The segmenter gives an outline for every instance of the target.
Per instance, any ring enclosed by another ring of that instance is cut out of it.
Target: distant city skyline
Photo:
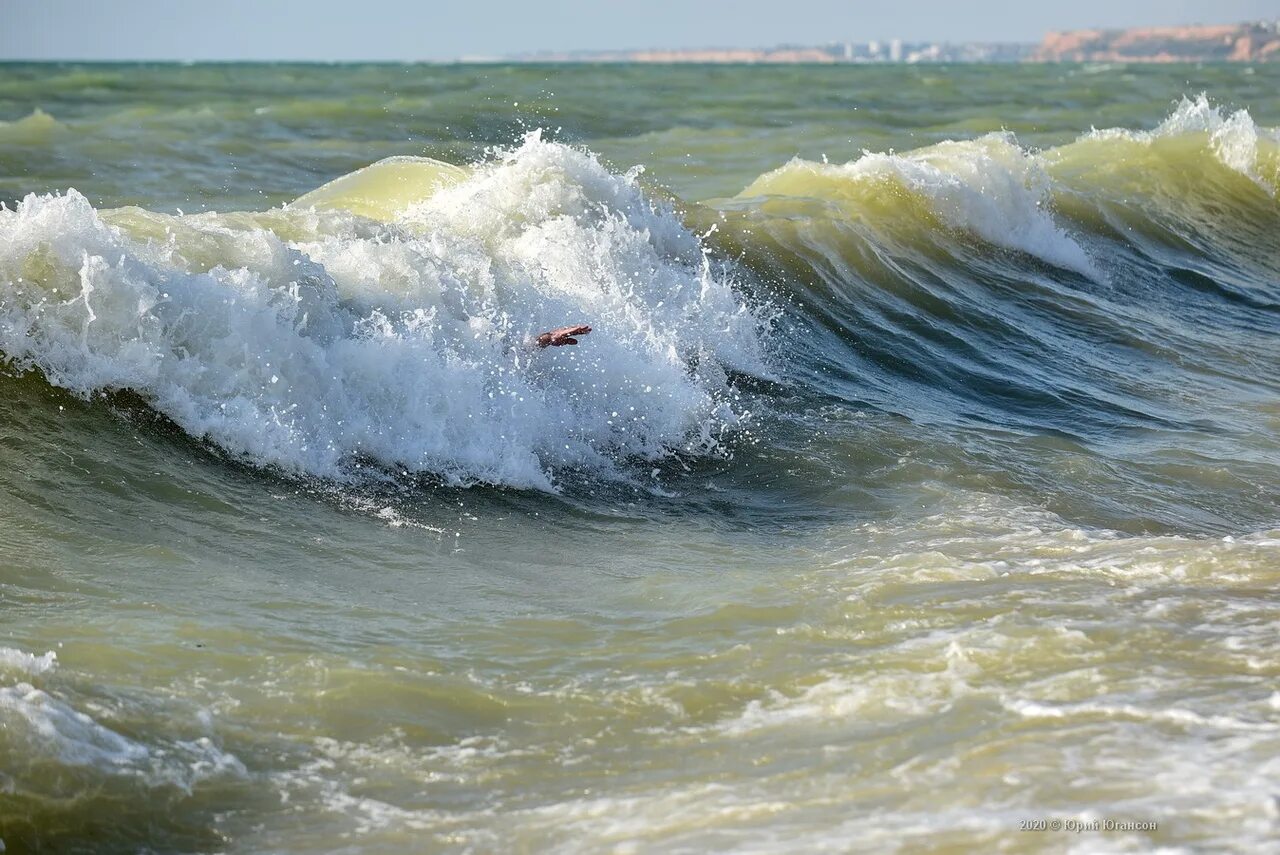
[[[786,43],[807,45],[896,39],[926,42],[1034,42],[1051,30],[1224,23],[1280,17],[1278,0],[1129,0],[1078,0],[1064,6],[991,0],[963,4],[938,0],[893,4],[798,0],[781,3],[758,0],[706,0],[702,2],[547,0],[519,3],[501,0],[431,9],[414,0],[267,0],[185,4],[159,0],[0,0],[0,59],[169,60],[447,61],[543,52],[710,47],[764,47]]]

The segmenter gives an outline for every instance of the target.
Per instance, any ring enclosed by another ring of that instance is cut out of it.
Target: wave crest
[[[1136,131],[1120,128],[1090,131],[1081,141],[1119,141],[1134,142],[1149,146],[1163,144],[1189,143],[1196,150],[1209,154],[1222,165],[1249,178],[1273,196],[1280,191],[1280,130],[1261,127],[1256,124],[1247,110],[1242,109],[1227,113],[1212,104],[1204,93],[1193,100],[1183,97],[1170,115],[1153,131]]]
[[[386,225],[346,212],[289,208],[266,213],[173,217],[132,209],[99,213],[79,193],[28,197],[14,210],[0,213],[0,350],[20,367],[36,367],[54,384],[82,394],[130,388],[187,431],[250,461],[329,478],[350,479],[369,463],[398,471],[432,473],[454,482],[548,488],[559,466],[616,472],[627,458],[653,459],[678,451],[713,453],[744,416],[725,371],[764,371],[759,319],[671,210],[648,201],[632,175],[614,175],[588,154],[534,136]],[[525,343],[536,331],[586,321],[597,330],[581,347],[535,352]]]
[[[1093,276],[1093,266],[1083,249],[1055,223],[1049,211],[1051,181],[1038,157],[1023,150],[1010,133],[993,133],[974,140],[945,142],[904,154],[866,152],[859,159],[840,165],[797,160],[759,178],[738,195],[742,198],[781,195],[814,198],[838,204],[842,212],[855,217],[883,212],[884,207],[911,198],[923,204],[928,215],[939,217],[949,228],[969,230],[991,244],[1028,253],[1058,266]],[[929,223],[916,221],[915,225],[927,227]]]

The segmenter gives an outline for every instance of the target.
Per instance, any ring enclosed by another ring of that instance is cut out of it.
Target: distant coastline
[[[1049,33],[1028,59],[1043,62],[1068,61],[1147,62],[1161,63],[1191,61],[1257,62],[1280,60],[1280,20],[1208,26],[1136,28],[1123,30],[1082,30]]]
[[[783,45],[767,48],[729,48],[721,47],[592,51],[539,52],[470,61],[525,62],[774,64],[949,63],[980,62],[1122,62],[1145,63],[1193,62],[1259,62],[1280,61],[1280,19],[1233,24],[1062,31],[1049,32],[1041,42],[910,42],[899,39],[837,42],[820,45]]]

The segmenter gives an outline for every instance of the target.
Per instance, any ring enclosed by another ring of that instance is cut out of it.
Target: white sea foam
[[[811,686],[794,698],[774,691],[767,700],[750,700],[742,713],[716,726],[723,734],[738,736],[771,728],[810,727],[859,719],[871,723],[923,715],[936,710],[973,691],[964,677],[968,668],[963,650],[956,642],[943,643],[938,657],[947,664],[942,670],[925,672],[904,670],[888,671],[854,680],[835,675]]]
[[[1193,727],[1231,731],[1280,732],[1280,724],[1262,721],[1249,721],[1226,715],[1205,715],[1180,708],[1149,709],[1126,703],[1113,704],[1090,702],[1067,704],[1048,704],[1022,699],[1006,699],[1001,702],[1008,710],[1026,718],[1059,719],[1096,717],[1110,719],[1129,719],[1142,722],[1158,722]]]
[[[19,782],[44,778],[27,774],[31,768],[51,763],[61,767],[74,767],[89,770],[94,774],[137,778],[149,786],[175,786],[189,792],[199,781],[222,775],[247,775],[244,765],[234,756],[223,751],[208,737],[173,741],[162,746],[148,746],[104,725],[59,697],[22,682],[0,688],[0,759]]]
[[[648,202],[632,176],[612,175],[588,154],[532,136],[518,149],[476,169],[473,177],[417,206],[401,224],[379,225],[346,213],[289,210],[260,215],[161,216],[132,210],[100,215],[80,193],[27,197],[15,211],[0,211],[0,351],[21,366],[38,368],[54,384],[85,395],[104,389],[133,389],[186,430],[248,460],[344,480],[369,461],[395,471],[434,473],[449,480],[547,488],[560,466],[617,472],[620,459],[656,459],[674,451],[715,454],[745,415],[726,376],[726,369],[764,372],[759,321],[671,210]],[[578,347],[532,351],[526,339],[540,330],[574,322],[589,322],[596,331]]]
[[[1202,94],[1194,100],[1183,97],[1170,115],[1153,131],[1140,131],[1118,128],[1091,131],[1085,139],[1121,139],[1149,144],[1157,141],[1195,135],[1206,135],[1209,149],[1222,164],[1249,178],[1273,195],[1280,189],[1280,160],[1268,166],[1263,155],[1263,146],[1280,146],[1280,129],[1260,127],[1246,109],[1226,112],[1211,103],[1206,95]]]
[[[837,168],[859,176],[895,176],[913,190],[928,197],[934,210],[954,227],[969,229],[995,245],[1022,251],[1052,263],[1091,276],[1098,276],[1085,251],[1055,222],[1049,211],[1050,180],[1038,158],[1021,149],[1011,133],[993,133],[972,141],[949,141],[906,154],[869,153],[849,164]]]
[[[1010,133],[993,133],[974,140],[945,142],[903,154],[866,152],[856,160],[841,165],[795,160],[759,179],[741,195],[791,191],[789,179],[802,176],[799,192],[824,197],[823,182],[869,184],[890,180],[925,198],[933,212],[952,228],[968,230],[992,244],[1028,253],[1050,263],[1094,277],[1099,275],[1084,250],[1055,221],[1049,209],[1051,184],[1040,158],[1022,149]]]
[[[56,667],[57,655],[55,651],[49,651],[41,655],[36,655],[12,648],[0,647],[0,672],[18,672],[33,676],[41,675],[51,671]]]

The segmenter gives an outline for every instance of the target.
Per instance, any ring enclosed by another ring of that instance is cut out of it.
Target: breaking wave
[[[766,351],[780,302],[800,321],[834,329],[842,345],[793,349],[791,363],[832,364],[866,396],[879,375],[906,375],[931,391],[912,396],[990,421],[1042,430],[1134,430],[1198,416],[1172,411],[1163,391],[1143,408],[1115,403],[1142,394],[1113,357],[1090,356],[1081,335],[1146,351],[1155,374],[1172,368],[1167,353],[1204,348],[1187,339],[1204,320],[1174,315],[1213,307],[1173,296],[1182,287],[1255,306],[1274,306],[1275,255],[1263,251],[1276,223],[1280,137],[1242,112],[1225,114],[1202,98],[1183,101],[1156,131],[1094,130],[1061,147],[1035,152],[1006,132],[899,153],[867,153],[846,165],[795,160],[756,179],[737,196],[677,210],[643,192],[639,169],[617,175],[584,151],[533,135],[469,168],[403,156],[376,163],[271,211],[170,216],[135,208],[97,210],[78,192],[30,197],[0,215],[0,349],[18,369],[36,369],[52,384],[84,396],[129,389],[190,434],[250,463],[333,480],[421,474],[452,483],[552,489],[568,470],[624,480],[671,456],[725,455],[756,414],[736,377],[789,371]],[[539,351],[530,344],[537,332],[570,323],[592,324],[589,346]],[[1112,280],[1166,282],[1167,319],[1147,312],[1152,299]]]
[[[20,368],[38,368],[52,384],[86,396],[104,390],[131,389],[188,432],[250,462],[326,478],[349,479],[370,468],[435,475],[452,482],[551,488],[556,469],[580,467],[608,474],[630,459],[653,460],[675,453],[714,454],[748,415],[728,380],[728,371],[765,372],[760,333],[764,323],[671,209],[645,199],[634,174],[612,175],[593,156],[534,136],[448,188],[427,187],[385,223],[341,209],[341,200],[318,207],[306,203],[261,214],[162,215],[137,209],[97,212],[80,193],[28,197],[0,220],[0,349]],[[541,331],[577,321],[593,325],[590,347],[534,350],[529,341]]]

